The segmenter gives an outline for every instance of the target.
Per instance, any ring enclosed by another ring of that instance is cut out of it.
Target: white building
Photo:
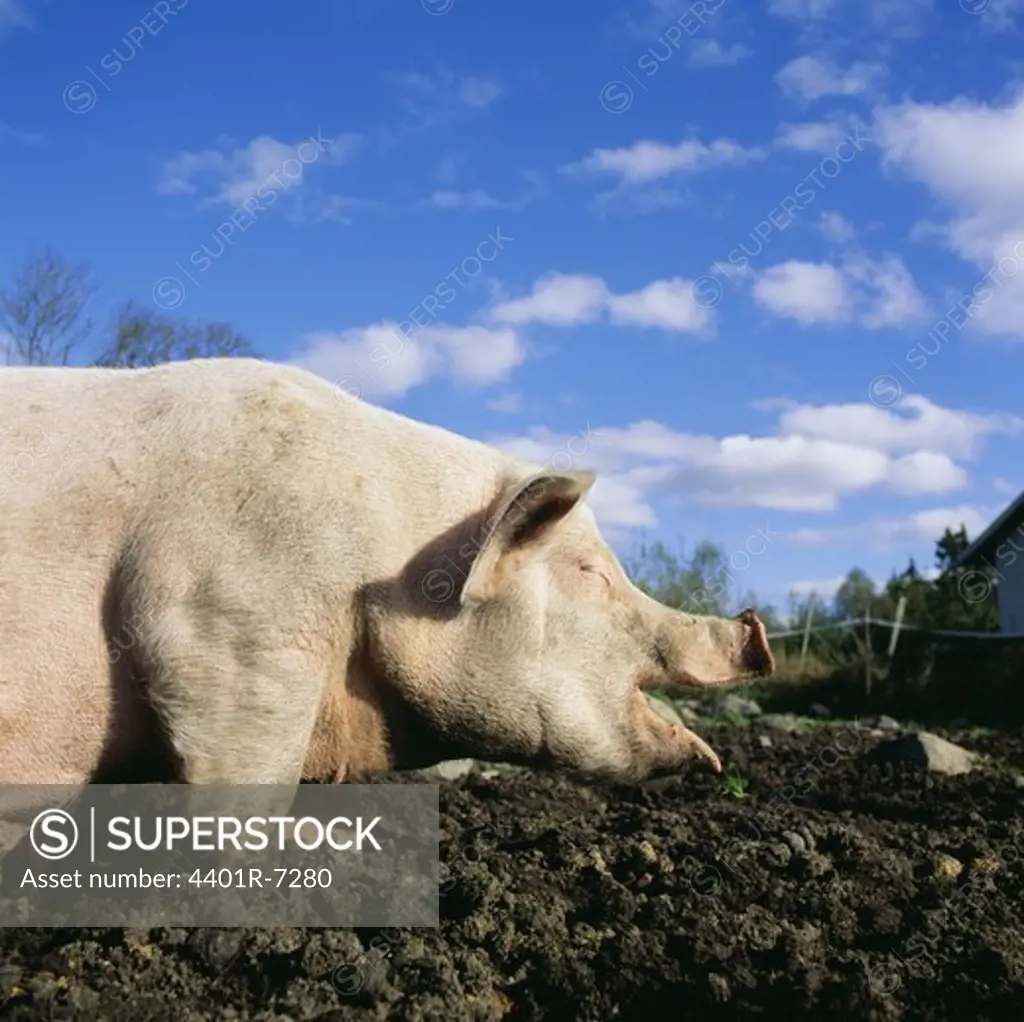
[[[1024,634],[1024,492],[968,547],[956,564],[977,569],[989,568],[995,575],[1001,632],[1008,634]],[[982,590],[966,579],[962,586],[965,598],[970,599],[969,593]]]

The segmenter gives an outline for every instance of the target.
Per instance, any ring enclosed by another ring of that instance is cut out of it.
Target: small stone
[[[971,861],[971,872],[990,873],[995,873],[999,868],[999,861],[993,857],[979,857]]]
[[[827,718],[831,716],[831,712],[828,707],[821,703],[815,702],[809,708],[810,713],[819,718]]]
[[[467,776],[472,772],[476,765],[476,761],[472,759],[460,759],[442,762],[416,772],[428,781],[451,781],[458,780]]]
[[[883,714],[877,718],[875,724],[876,728],[882,731],[897,731],[901,729],[900,723],[893,718]]]
[[[788,732],[795,732],[800,730],[802,726],[799,718],[793,714],[773,713],[761,715],[760,722],[769,727]]]
[[[763,711],[760,705],[753,700],[743,698],[734,694],[729,694],[722,700],[721,707],[723,713],[733,713],[749,717],[761,716]]]
[[[934,872],[936,877],[947,879],[953,879],[960,875],[963,869],[963,864],[958,860],[952,856],[944,853],[939,853],[934,860]]]
[[[11,991],[19,985],[22,975],[22,971],[19,967],[9,964],[0,965],[0,994],[3,994],[5,1000],[12,996]]]
[[[929,771],[951,776],[965,773],[973,769],[976,759],[975,754],[930,732],[918,731],[880,744],[870,755],[872,759],[884,762],[912,762],[923,766]]]
[[[218,973],[223,972],[238,955],[241,951],[244,939],[244,931],[229,929],[209,929],[195,930],[188,942],[204,963]]]
[[[772,741],[771,737],[767,735],[758,735],[757,738],[758,743],[761,747],[766,749],[773,748],[774,743]]]
[[[783,839],[796,856],[802,856],[807,854],[809,850],[803,837],[799,834],[793,831],[785,831],[782,835]]]
[[[712,996],[716,1002],[723,1004],[727,1003],[731,996],[730,986],[727,977],[719,973],[708,973],[708,982],[712,992]]]

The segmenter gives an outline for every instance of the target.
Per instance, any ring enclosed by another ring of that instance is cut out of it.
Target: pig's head
[[[665,721],[650,707],[643,689],[652,687],[720,685],[770,675],[774,666],[762,624],[751,610],[734,619],[692,615],[664,607],[633,585],[599,533],[592,514],[583,501],[595,481],[592,472],[544,472],[505,486],[487,515],[483,539],[469,546],[451,537],[405,575],[403,597],[371,610],[371,631],[378,664],[403,704],[408,725],[395,734],[396,743],[410,746],[395,749],[395,763],[463,756],[564,769],[581,776],[632,781],[677,768],[694,757],[719,770],[718,757],[697,735]]]

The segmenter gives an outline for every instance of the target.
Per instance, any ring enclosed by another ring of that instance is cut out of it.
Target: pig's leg
[[[298,783],[324,689],[325,675],[309,654],[295,650],[262,651],[247,655],[245,664],[231,651],[209,649],[176,657],[165,657],[149,681],[150,697],[181,766],[181,782],[202,785],[292,785]]]

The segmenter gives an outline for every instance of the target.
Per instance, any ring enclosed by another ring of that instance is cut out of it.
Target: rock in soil
[[[393,1020],[403,1022],[679,1019],[712,1022],[763,1022],[779,1012],[791,1022],[843,1017],[874,1022],[977,1022],[1022,1018],[1024,981],[1024,792],[1012,780],[1024,765],[1024,737],[994,734],[969,740],[985,757],[968,774],[933,774],[912,763],[866,761],[862,753],[879,742],[862,729],[825,726],[803,735],[773,730],[771,749],[763,748],[750,728],[719,728],[713,743],[724,764],[750,780],[746,798],[729,797],[719,776],[697,771],[659,784],[588,786],[531,770],[485,778],[479,771],[441,785],[442,858],[449,867],[438,929],[316,929],[234,930],[0,929],[0,1015],[12,1020],[105,1020],[124,1022]]]
[[[965,773],[974,768],[976,756],[967,750],[930,732],[919,731],[882,743],[871,754],[879,760],[902,761],[925,766],[929,771],[951,775]]]
[[[732,713],[748,717],[756,717],[762,714],[762,708],[755,700],[746,699],[734,694],[729,694],[722,699],[721,706],[722,713]]]

